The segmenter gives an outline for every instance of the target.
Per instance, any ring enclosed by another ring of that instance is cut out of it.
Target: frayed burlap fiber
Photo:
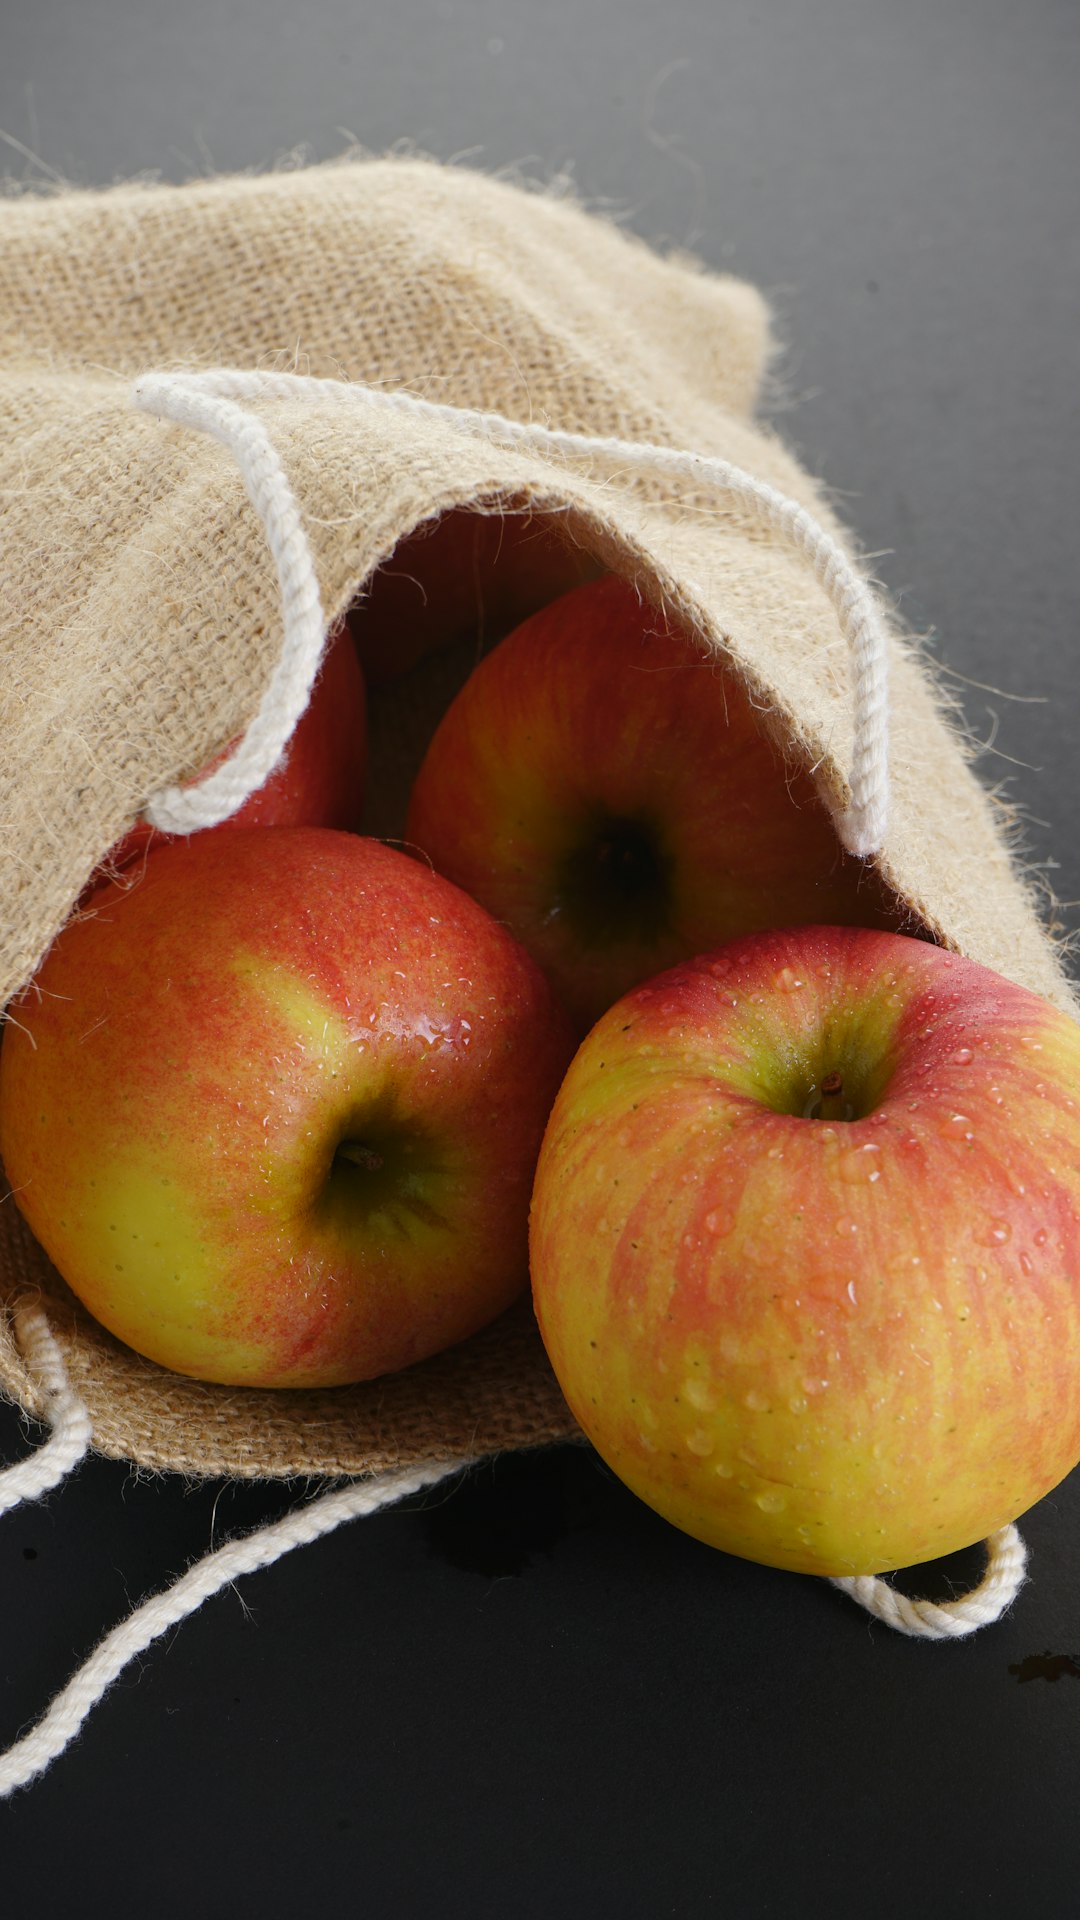
[[[770,351],[769,314],[753,289],[647,246],[561,196],[410,158],[165,187],[131,186],[0,200],[0,728],[0,1005],[24,987],[101,859],[159,788],[191,777],[247,725],[272,672],[281,642],[279,590],[262,529],[226,447],[135,410],[131,383],[152,369],[261,368],[360,382],[594,436],[644,440],[721,456],[780,488],[845,540],[819,490],[753,414]],[[763,722],[792,758],[810,764],[833,811],[845,806],[852,734],[849,660],[833,607],[803,558],[727,500],[602,458],[493,445],[447,418],[316,407],[276,394],[257,406],[302,509],[328,620],[337,619],[406,534],[454,504],[542,515],[731,660],[753,689]],[[200,1386],[148,1365],[91,1325],[43,1258],[10,1200],[0,1208],[0,1306],[41,1289],[102,1452],[194,1474],[325,1474],[535,1444],[577,1431],[546,1366],[526,1303],[464,1347],[403,1374],[354,1389],[279,1395]],[[891,811],[880,870],[918,928],[1072,1010],[1071,989],[1010,849],[1005,822],[972,773],[970,757],[915,647],[892,633]],[[393,834],[408,778],[464,664],[440,654],[374,701],[372,830]],[[2,1313],[0,1383],[31,1413],[41,1408]]]

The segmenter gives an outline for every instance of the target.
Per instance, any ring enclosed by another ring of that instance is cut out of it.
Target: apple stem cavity
[[[626,941],[654,941],[668,926],[672,903],[671,862],[655,824],[647,818],[599,813],[583,829],[579,840],[564,857],[556,886],[557,908],[580,941],[592,952]]]
[[[856,1116],[855,1106],[845,1095],[842,1074],[837,1070],[832,1070],[823,1076],[819,1085],[812,1088],[804,1109],[804,1117],[828,1121],[852,1121]]]

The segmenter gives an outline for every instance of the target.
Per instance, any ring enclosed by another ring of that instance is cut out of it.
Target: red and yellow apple
[[[216,831],[249,826],[305,825],[360,831],[367,760],[365,679],[348,626],[342,624],[328,640],[325,656],[307,706],[277,767],[255,793]],[[117,844],[89,883],[92,889],[103,878],[125,874],[139,857],[174,838],[140,820]],[[231,745],[203,770],[207,774],[229,757]]]
[[[534,615],[482,660],[441,720],[415,782],[406,823],[406,839],[514,931],[540,964],[583,1030],[633,983],[741,933],[800,922],[896,924],[895,910],[873,872],[844,853],[808,774],[785,766],[736,676],[641,602],[629,584],[611,575],[573,590]]]
[[[630,993],[601,1019],[577,1053],[552,1111],[536,1173],[530,1239],[534,1308],[553,1367],[577,1420],[612,1469],[651,1506],[694,1537],[749,1559],[822,1576],[874,1573],[936,1557],[984,1538],[1044,1496],[1080,1460],[1080,1029],[1060,1010],[981,966],[924,942],[869,930],[806,927],[752,936],[681,965]]]
[[[152,851],[134,886],[62,931],[7,1029],[0,1062],[0,1149],[16,1202],[60,1273],[91,1313],[120,1339],[163,1366],[210,1381],[267,1386],[334,1385],[395,1370],[460,1340],[493,1319],[527,1284],[527,1216],[533,1168],[546,1115],[573,1047],[564,1018],[534,962],[477,904],[406,856],[360,836],[324,829],[256,828],[198,835]]]
[[[397,678],[430,653],[472,634],[481,642],[497,639],[546,602],[598,573],[598,563],[561,530],[558,521],[550,516],[488,513],[454,508],[406,537],[374,576],[364,597],[347,615],[371,686]]]

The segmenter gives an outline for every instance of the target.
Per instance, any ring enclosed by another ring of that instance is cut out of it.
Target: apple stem
[[[816,1117],[826,1121],[843,1120],[848,1117],[849,1107],[843,1096],[843,1080],[839,1071],[833,1070],[824,1076],[820,1084],[820,1104]]]
[[[346,1140],[340,1143],[336,1151],[336,1157],[345,1159],[368,1171],[377,1171],[385,1165],[383,1156],[363,1142]]]

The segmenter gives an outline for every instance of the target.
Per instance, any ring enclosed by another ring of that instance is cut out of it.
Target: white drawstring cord
[[[41,1307],[34,1301],[21,1301],[14,1307],[13,1318],[17,1342],[30,1371],[45,1395],[44,1418],[50,1428],[50,1439],[25,1460],[0,1472],[0,1515],[24,1503],[38,1499],[58,1485],[78,1466],[90,1448],[92,1433],[88,1410],[72,1389],[63,1358]]]
[[[997,1621],[1012,1604],[1025,1581],[1027,1556],[1025,1545],[1015,1525],[1010,1523],[990,1536],[986,1543],[987,1564],[981,1583],[956,1600],[939,1603],[907,1597],[878,1576],[836,1577],[830,1582],[885,1624],[905,1636],[929,1639],[960,1638]]]
[[[149,1598],[106,1635],[55,1698],[40,1721],[0,1756],[0,1800],[43,1773],[76,1737],[90,1713],[128,1664],[164,1633],[195,1612],[208,1599],[239,1578],[273,1563],[293,1548],[313,1542],[349,1520],[375,1512],[480,1461],[479,1455],[432,1461],[363,1478],[306,1504],[275,1522],[228,1541],[197,1561],[167,1589]],[[957,1638],[998,1620],[1015,1598],[1024,1579],[1025,1551],[1015,1527],[1010,1526],[991,1536],[987,1576],[970,1594],[944,1604],[908,1600],[877,1577],[839,1578],[831,1582],[876,1617],[901,1633],[929,1639]],[[78,1464],[90,1444],[90,1415],[71,1387],[64,1362],[41,1305],[34,1303],[19,1308],[16,1328],[25,1359],[46,1392],[47,1417],[54,1423],[52,1439],[29,1461],[0,1472],[0,1512],[39,1496]],[[31,1470],[42,1461],[50,1463],[37,1476]]]
[[[351,1519],[375,1512],[476,1462],[470,1457],[434,1461],[366,1477],[303,1505],[277,1521],[225,1542],[195,1563],[167,1589],[143,1602],[104,1638],[54,1699],[41,1720],[0,1756],[0,1800],[43,1773],[75,1738],[89,1714],[127,1665],[167,1631],[195,1612],[205,1601],[242,1576],[272,1564],[294,1548],[311,1543]],[[0,1473],[0,1512],[38,1495],[77,1465],[89,1446],[90,1416],[71,1388],[62,1357],[41,1307],[34,1304],[19,1311],[17,1326],[24,1357],[47,1391],[47,1417],[57,1422],[52,1439],[29,1461]],[[50,1449],[63,1434],[67,1442],[65,1466],[56,1455],[39,1486],[29,1469],[50,1456]],[[77,1451],[70,1438],[85,1435]]]
[[[171,787],[153,795],[144,812],[149,823],[171,832],[189,832],[227,819],[265,780],[277,763],[305,707],[321,656],[324,628],[313,556],[292,490],[264,425],[237,402],[273,398],[301,399],[337,409],[362,407],[409,413],[454,424],[499,445],[606,457],[630,466],[713,487],[759,517],[807,559],[834,606],[851,655],[854,726],[849,805],[834,821],[843,845],[853,854],[869,858],[883,846],[888,814],[888,636],[883,617],[870,590],[839,545],[803,507],[766,482],[723,459],[659,445],[559,431],[484,411],[436,404],[405,393],[297,375],[217,370],[198,374],[148,373],[132,388],[133,405],[155,416],[213,434],[232,452],[264,529],[281,585],[284,635],[279,661],[256,716],[230,760],[192,787]]]
[[[171,419],[213,434],[233,453],[275,561],[281,595],[284,640],[279,660],[253,721],[226,760],[201,782],[189,787],[171,786],[155,794],[143,812],[149,824],[167,832],[186,833],[227,820],[264,783],[279,761],[310,698],[325,640],[325,623],[311,549],[295,499],[275,449],[260,420],[226,398],[190,390],[187,382],[169,381]]]

